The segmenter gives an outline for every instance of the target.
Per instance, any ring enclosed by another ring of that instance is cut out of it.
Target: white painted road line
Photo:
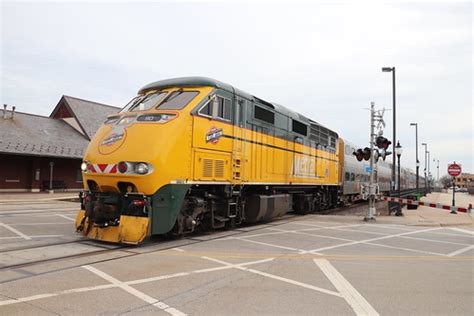
[[[44,222],[42,223],[16,223],[14,224],[10,223],[7,225],[16,226],[32,226],[49,225],[71,225],[71,223],[69,222]]]
[[[451,230],[460,232],[472,235],[474,235],[474,231],[463,229],[455,227],[451,227],[453,228],[448,228]]]
[[[62,214],[55,214],[60,217],[61,217],[70,221],[74,221],[75,223],[75,219]]]
[[[14,228],[10,226],[3,223],[0,223],[0,227],[1,226],[9,230],[17,235],[22,238],[26,240],[30,240],[32,239],[31,237],[26,235]]]
[[[201,257],[201,258],[228,266],[232,266],[232,267],[240,270],[245,271],[277,280],[309,289],[338,297],[342,297],[342,295],[336,292],[318,287],[308,284],[293,280],[282,277],[264,272],[258,270],[242,267],[237,266],[227,262],[212,258],[208,257]]]
[[[366,242],[362,244],[364,244],[381,247],[386,248],[399,250],[412,252],[425,254],[439,256],[446,256],[445,254],[421,250],[409,248],[393,246],[381,244],[374,243],[368,242]]]
[[[305,222],[300,222],[296,221],[290,223],[293,224],[305,226],[309,226],[316,227],[322,229],[336,229],[349,227],[353,227],[364,226],[368,224],[356,224],[346,225],[330,226],[326,226],[314,224],[312,224]]]
[[[368,242],[364,242],[363,245],[364,244],[381,247],[394,249],[407,251],[420,253],[440,256],[444,256],[445,254],[426,251],[409,248],[399,247],[380,244]],[[270,229],[284,232],[297,234],[317,237],[351,242],[356,242],[356,240],[353,240],[349,239],[330,236],[307,233],[302,231],[286,231],[278,229],[272,228],[267,228]],[[308,253],[307,251],[303,251],[303,253]],[[321,252],[316,254],[321,255]],[[389,236],[385,234],[381,235],[387,236]],[[401,237],[405,237],[406,236],[399,236]]]
[[[247,242],[252,243],[253,243],[270,247],[282,249],[294,251],[304,252],[307,250],[296,248],[283,246],[266,243],[252,240],[247,239],[243,238],[235,237],[229,237],[229,239],[233,239]]]
[[[37,238],[51,238],[62,237],[65,235],[30,235],[28,236],[32,239]],[[23,239],[22,237],[18,236],[12,236],[10,237],[0,237],[0,241],[2,239]]]
[[[78,210],[77,206],[76,208],[61,208],[43,209],[23,210],[0,210],[0,215],[9,215],[24,214],[26,213],[32,215],[36,213],[45,213],[52,212],[67,211],[71,211]]]
[[[432,242],[449,244],[460,245],[465,245],[467,246],[469,244],[462,243],[452,242],[441,240],[416,237],[408,236],[399,236],[400,238],[416,240]],[[349,229],[345,229],[339,228],[335,230],[342,231],[353,232],[358,233],[369,234],[383,236],[390,236],[390,234],[368,231],[364,231]],[[306,230],[298,230],[298,232],[301,231],[308,231]],[[461,235],[455,235],[459,237]],[[432,233],[436,233],[438,232],[434,232]],[[414,232],[413,230],[410,231]]]
[[[343,241],[356,241],[354,240],[343,238],[330,236],[324,235],[314,234],[305,232],[309,230],[300,231],[298,230],[294,230],[288,231],[290,230],[285,230],[273,228],[268,228],[268,229],[286,233],[291,233],[301,235],[317,237],[327,239],[331,239]]]
[[[413,234],[430,231],[443,229],[441,228],[429,228],[431,229],[426,229],[408,232],[390,235],[374,238],[364,240],[345,243],[333,246],[331,246],[323,247],[307,251],[307,253],[321,252],[321,251],[333,249],[348,246],[359,244],[362,244],[374,241],[392,238],[406,235]]]
[[[117,285],[111,284],[89,287],[78,288],[60,291],[55,293],[48,293],[35,295],[16,299],[11,299],[3,301],[0,301],[0,306],[3,306],[26,302],[37,300],[45,298],[54,297],[66,294],[78,293],[91,291],[98,290],[107,289],[117,287]]]
[[[205,273],[230,269],[244,266],[257,264],[267,262],[274,260],[274,257],[265,259],[237,264],[228,266],[222,266],[210,268],[196,270],[188,272],[183,272],[160,276],[147,278],[124,282],[125,284],[130,285],[140,284],[157,281],[167,279],[195,274]]]
[[[468,251],[472,249],[474,249],[474,245],[470,245],[470,246],[460,249],[450,253],[446,256],[451,257],[452,257],[457,255]]]
[[[130,286],[100,270],[91,266],[87,265],[82,267],[95,274],[131,294],[147,303],[156,307],[174,316],[182,316],[186,315],[186,314],[172,307],[171,307],[164,303]]]
[[[328,260],[324,259],[313,259],[316,264],[336,288],[342,296],[352,308],[357,315],[379,315],[378,313],[370,304],[338,271],[330,264]]]
[[[188,272],[184,272],[141,279],[124,282],[121,282],[126,285],[130,285],[147,283],[155,281],[163,280],[167,279],[195,274],[205,273],[224,270],[250,265],[262,263],[267,262],[274,260],[274,258],[265,259],[256,261],[246,262],[234,265],[224,266],[195,270]],[[107,285],[102,285],[87,287],[65,290],[53,293],[48,293],[35,295],[27,297],[6,300],[4,301],[0,301],[0,306],[10,305],[45,298],[74,293],[86,292],[99,290],[119,287],[119,284],[105,284]]]

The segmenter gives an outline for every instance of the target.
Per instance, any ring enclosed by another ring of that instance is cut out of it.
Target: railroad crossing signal
[[[382,136],[378,136],[376,139],[376,146],[380,149],[382,149],[387,150],[391,144],[391,141],[390,141],[386,138]]]
[[[381,151],[375,150],[377,153],[377,155],[373,157],[375,158],[377,162],[378,158],[382,158],[384,162],[386,158],[386,157],[392,153],[388,151],[387,150],[391,144],[391,141],[390,141],[386,138],[382,136],[378,136],[375,141],[376,145],[380,150]]]
[[[370,148],[366,147],[363,149],[359,148],[352,154],[357,157],[355,158],[359,161],[366,160],[366,161],[370,160],[371,155],[370,150]],[[375,149],[373,151],[373,157],[375,162],[377,162],[379,158],[382,158],[385,162],[386,157],[392,153],[383,149],[379,150]]]
[[[357,160],[360,161],[364,160],[368,161],[369,160],[371,155],[370,150],[370,148],[366,147],[363,149],[359,148],[352,154],[355,155]]]

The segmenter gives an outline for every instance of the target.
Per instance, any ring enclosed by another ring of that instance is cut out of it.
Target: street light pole
[[[395,153],[397,157],[398,161],[398,196],[400,199],[401,195],[401,181],[400,183],[401,177],[401,170],[400,159],[402,152],[402,147],[398,141],[397,144],[395,148]],[[401,205],[402,204],[400,204],[395,215],[398,216],[403,216]]]
[[[392,88],[393,118],[393,144],[397,144],[396,131],[396,84],[395,67],[383,67],[381,72],[392,72]],[[395,155],[393,155],[392,170],[392,181],[394,187],[395,181]]]
[[[410,123],[411,126],[415,126],[415,130],[416,146],[416,190],[418,194],[419,192],[419,168],[418,149],[418,124],[416,123]]]
[[[427,143],[422,143],[423,146],[425,146],[425,162],[424,167],[425,165],[424,170],[424,182],[425,192],[426,194],[427,184]]]
[[[430,151],[427,152],[428,156],[428,161],[427,159],[428,167],[428,192],[431,193],[431,179],[430,162]]]

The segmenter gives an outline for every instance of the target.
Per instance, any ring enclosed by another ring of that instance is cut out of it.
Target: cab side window
[[[200,115],[227,121],[231,121],[232,115],[231,100],[220,96],[216,96],[210,99],[198,112],[199,116]]]
[[[231,119],[231,103],[229,99],[226,99],[218,96],[217,98],[218,102],[217,107],[217,117],[222,119],[230,121]]]
[[[212,116],[212,104],[213,103],[209,102],[199,111],[199,114],[207,116]]]

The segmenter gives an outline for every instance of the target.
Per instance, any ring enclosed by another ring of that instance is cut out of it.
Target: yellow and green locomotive
[[[243,222],[252,223],[268,220],[293,210],[301,214],[331,208],[338,203],[343,142],[335,132],[304,116],[275,103],[271,103],[216,80],[200,77],[187,77],[154,82],[140,89],[137,95],[120,112],[107,118],[89,145],[82,166],[85,187],[81,197],[81,207],[76,220],[76,229],[89,238],[113,242],[138,243],[152,235],[169,234],[180,235],[195,231],[234,226]]]

